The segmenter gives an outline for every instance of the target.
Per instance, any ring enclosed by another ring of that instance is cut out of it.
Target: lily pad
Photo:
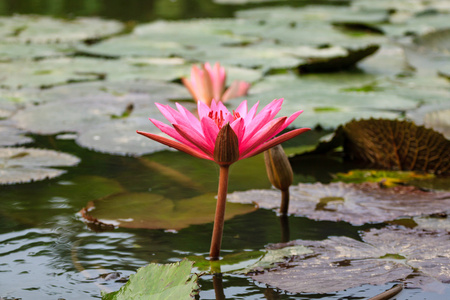
[[[266,104],[272,99],[283,97],[284,101],[280,114],[287,115],[299,110],[304,110],[301,116],[293,122],[293,126],[300,127],[314,127],[319,124],[325,128],[334,128],[355,118],[363,118],[367,116],[381,116],[392,119],[400,117],[398,111],[409,108],[414,109],[418,104],[413,100],[380,90],[376,90],[376,83],[373,76],[368,75],[341,73],[336,74],[318,75],[311,74],[299,77],[288,75],[276,75],[268,76],[253,86],[247,98],[251,104],[261,100],[261,105]],[[354,87],[367,86],[375,86],[374,91],[365,92],[352,89]]]
[[[328,184],[317,183],[313,184],[299,184],[290,188],[290,198],[289,213],[298,216],[304,216],[316,220],[345,221],[355,225],[362,225],[366,223],[384,222],[406,216],[417,216],[442,212],[447,210],[450,200],[446,192],[426,192],[411,186],[399,186],[391,188],[382,188],[376,183],[366,183],[358,184],[337,182]],[[280,205],[281,194],[277,191],[271,190],[251,190],[243,192],[235,192],[229,195],[227,201],[234,203],[256,203],[260,208],[275,209]]]
[[[437,73],[445,77],[445,73],[450,69],[450,54],[448,50],[450,46],[450,28],[446,28],[442,30],[436,30],[417,37],[410,43],[403,43],[403,47],[408,61],[411,66],[413,66],[417,73],[430,76],[436,75]]]
[[[287,257],[284,264],[275,269],[252,275],[254,280],[294,293],[306,292],[311,293],[330,293],[365,284],[382,284],[396,280],[405,281],[408,286],[431,289],[424,284],[430,281],[436,281],[441,284],[449,280],[450,251],[447,246],[449,242],[449,236],[420,230],[390,228],[374,229],[362,234],[362,242],[346,237],[332,237],[323,241],[306,241],[298,240],[287,244],[288,246],[297,245],[305,246],[313,250],[315,255],[306,258],[300,257]],[[279,244],[270,246],[278,248],[286,245]],[[414,277],[407,277],[414,273]],[[303,280],[298,280],[300,275]]]
[[[341,30],[332,25],[333,21],[343,21],[367,23],[380,20],[386,17],[386,13],[381,11],[377,12],[369,11],[359,13],[335,6],[309,7],[294,8],[285,6],[287,7],[266,7],[240,11],[236,13],[236,16],[245,20],[251,20],[255,24],[231,29],[236,34],[255,36],[264,39],[274,40],[284,45],[300,45],[319,46],[330,45],[348,47],[358,47],[372,43],[384,43],[386,40],[383,36],[370,34],[361,34],[355,35],[347,34]]]
[[[129,280],[119,291],[107,294],[103,293],[102,300],[115,300],[136,299],[140,300],[177,299],[194,299],[194,295],[199,287],[197,283],[197,276],[190,274],[192,268],[193,262],[185,260],[179,262],[163,265],[153,263],[139,269],[136,274],[130,276]]]
[[[123,24],[117,21],[111,20],[103,20],[99,18],[90,18],[84,17],[71,20],[56,19],[51,17],[26,15],[15,15],[11,17],[0,17],[0,22],[2,25],[0,28],[0,35],[3,41],[27,43],[59,43],[81,41],[92,39],[98,39],[103,37],[121,32],[124,28]]]
[[[78,143],[83,146],[97,151],[118,154],[139,154],[150,153],[168,148],[156,142],[140,138],[135,132],[139,129],[146,128],[153,128],[147,118],[151,117],[163,121],[163,117],[154,104],[156,102],[169,104],[169,99],[188,98],[188,93],[181,85],[154,81],[145,80],[141,81],[129,81],[109,83],[82,83],[59,87],[43,91],[34,96],[37,101],[41,101],[40,105],[28,105],[13,116],[11,121],[15,126],[33,133],[44,134],[54,134],[62,132],[74,132],[78,134],[76,138]],[[195,108],[195,103],[189,103],[186,107]]]
[[[136,26],[133,34],[143,39],[148,39],[154,42],[176,42],[182,47],[187,47],[195,49],[199,45],[208,45],[210,46],[238,44],[251,42],[256,40],[256,38],[238,35],[223,31],[219,31],[215,29],[217,22],[220,26],[224,22],[235,22],[231,19],[219,20],[221,19],[193,19],[195,20],[181,21],[158,21],[147,24],[144,24]]]
[[[27,87],[45,88],[72,83],[90,81],[100,81],[104,80],[113,81],[119,81],[146,80],[151,79],[168,81],[178,79],[188,73],[189,66],[178,59],[160,59],[128,58],[117,60],[96,58],[78,57],[57,57],[34,61],[17,61],[0,63],[2,67],[0,71],[0,77],[2,86],[12,89]]]
[[[36,44],[9,43],[8,43],[0,43],[0,62],[5,62],[15,60],[24,59],[28,60],[56,56],[62,56],[64,53],[64,47],[60,45]]]
[[[450,141],[444,138],[443,135],[434,131],[421,126],[417,126],[411,122],[386,120],[377,120],[372,119],[368,120],[353,121],[344,125],[343,130],[345,138],[345,151],[347,156],[353,160],[367,162],[379,167],[390,169],[405,170],[415,170],[440,174],[450,174]]]
[[[390,187],[403,184],[413,180],[417,180],[434,178],[433,174],[422,174],[414,172],[400,171],[373,170],[353,170],[347,173],[337,173],[335,176],[335,181],[340,181],[348,183],[377,182],[382,185],[386,187]]]
[[[450,216],[448,212],[447,213],[437,214],[429,216],[420,217],[416,217],[414,218],[414,222],[416,223],[418,228],[430,231],[443,231],[450,232]]]
[[[23,183],[33,181],[37,181],[56,177],[62,175],[66,171],[47,167],[73,166],[79,163],[80,160],[75,156],[65,153],[49,150],[30,148],[6,148],[0,148],[0,184],[6,184]]]
[[[216,204],[215,198],[215,194],[207,194],[193,198],[174,201],[155,194],[147,193],[122,193],[93,201],[89,203],[85,209],[81,212],[85,220],[101,225],[103,224],[127,228],[168,229],[178,230],[189,227],[191,225],[208,223],[213,222]],[[230,219],[237,215],[249,213],[257,208],[253,205],[234,204],[230,203],[226,210],[225,219]]]
[[[433,105],[431,104],[422,106],[415,110],[412,110],[407,113],[407,117],[412,120],[418,125],[422,125],[426,127],[434,130],[443,134],[446,139],[450,139],[450,104],[443,104]]]
[[[23,144],[30,143],[34,140],[32,138],[25,136],[25,132],[7,124],[4,124],[0,123],[0,146],[4,147],[5,146],[13,146]]]

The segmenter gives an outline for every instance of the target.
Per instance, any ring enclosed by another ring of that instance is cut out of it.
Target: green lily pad
[[[124,28],[123,24],[117,21],[111,20],[104,20],[97,18],[78,18],[71,20],[56,19],[51,17],[26,15],[16,15],[9,17],[0,17],[0,22],[2,25],[0,28],[0,35],[4,41],[10,42],[33,43],[59,43],[81,41],[92,39],[98,39],[103,37],[121,32]]]
[[[25,136],[25,132],[14,127],[6,125],[7,124],[3,125],[0,122],[0,146],[4,147],[5,146],[13,146],[23,144],[30,143],[34,140],[32,138]]]
[[[358,68],[363,70],[364,72],[383,76],[395,76],[399,75],[404,74],[411,71],[411,67],[407,63],[404,51],[401,47],[393,45],[382,45],[380,49],[374,54],[365,59],[358,64]]]
[[[49,178],[53,178],[62,175],[66,171],[49,167],[73,166],[79,163],[79,159],[72,155],[65,153],[49,150],[30,148],[6,148],[0,148],[0,184],[26,183],[26,182],[43,180]]]
[[[429,0],[425,1],[419,0],[381,0],[374,2],[370,0],[360,0],[351,2],[351,7],[359,9],[378,10],[383,10],[390,11],[388,10],[399,11],[404,11],[412,13],[417,13],[424,12],[430,10],[434,10],[441,11],[445,12],[449,10],[449,6],[447,0]]]
[[[283,97],[284,100],[280,115],[289,115],[298,110],[305,110],[293,123],[295,127],[314,127],[319,124],[325,128],[334,128],[341,124],[356,118],[363,118],[367,116],[384,116],[390,119],[398,118],[399,114],[394,111],[416,108],[417,103],[413,100],[383,91],[367,92],[352,91],[353,87],[375,84],[371,75],[364,76],[358,75],[348,76],[339,73],[330,75],[310,75],[299,77],[288,75],[278,75],[268,76],[253,86],[247,98],[251,104],[261,100],[261,105],[267,105],[271,100]],[[230,103],[237,103],[237,100],[231,100]]]
[[[449,279],[449,272],[450,253],[448,249],[449,236],[415,229],[398,229],[389,227],[381,229],[373,229],[362,234],[362,242],[346,237],[332,237],[323,241],[304,241],[300,240],[289,242],[286,246],[301,245],[309,248],[316,254],[306,258],[293,256],[286,258],[285,263],[276,268],[250,276],[255,280],[292,293],[329,293],[366,284],[382,284],[393,281],[404,281],[408,287],[414,288],[433,289],[436,293]],[[271,245],[271,248],[281,248],[287,244]],[[303,280],[298,280],[300,275]]]
[[[189,256],[188,259],[194,261],[195,261],[194,267],[198,270],[203,272],[220,273],[230,273],[228,272],[237,273],[241,273],[241,269],[246,268],[249,264],[252,265],[263,257],[265,253],[264,251],[246,251],[242,252],[222,255],[221,260],[213,261],[203,256]]]
[[[366,24],[387,22],[388,18],[387,11],[379,9],[380,10],[370,9],[357,9],[359,8],[350,9],[345,6],[331,6],[310,5],[300,8],[295,8],[286,6],[276,7],[267,7],[238,11],[236,15],[241,18],[266,19],[274,19],[278,21],[289,22],[295,21],[300,22],[343,22],[362,23]]]
[[[107,294],[103,292],[102,297],[103,300],[116,300],[135,299],[139,300],[178,299],[193,299],[199,287],[197,283],[197,276],[190,274],[192,268],[193,262],[185,260],[179,262],[163,265],[153,263],[141,268],[137,270],[136,274],[130,276],[129,281],[118,291]]]
[[[28,60],[47,57],[62,56],[64,53],[64,47],[60,45],[36,44],[9,43],[0,43],[0,62],[5,62],[15,60]]]
[[[445,192],[425,192],[414,187],[404,186],[399,186],[391,188],[382,188],[378,183],[368,183],[356,184],[337,182],[339,183],[323,184],[319,183],[311,184],[299,184],[290,188],[290,196],[289,213],[299,216],[304,216],[316,220],[345,221],[355,225],[361,225],[368,223],[389,221],[404,216],[419,216],[423,214],[439,213],[447,210],[450,200]],[[235,192],[229,195],[227,201],[234,203],[256,203],[260,208],[275,209],[279,207],[281,197],[279,191],[269,190],[252,190],[243,192]]]
[[[370,34],[361,34],[355,35],[347,34],[332,25],[332,21],[340,21],[347,20],[350,22],[360,22],[365,23],[386,18],[385,12],[375,12],[371,11],[363,12],[358,16],[358,13],[351,12],[347,9],[340,8],[333,6],[325,6],[323,7],[298,8],[286,7],[269,7],[246,10],[237,12],[236,17],[253,21],[253,25],[241,26],[231,30],[236,34],[255,36],[264,39],[274,40],[286,45],[303,45],[318,46],[331,45],[347,47],[359,47],[373,43],[381,43],[387,41],[383,36]],[[324,20],[330,20],[326,23]]]
[[[169,35],[164,39],[154,41],[152,38],[137,36],[139,35],[133,34],[127,35],[114,37],[91,45],[80,44],[76,46],[76,49],[81,52],[93,55],[111,57],[122,57],[126,56],[131,57],[164,57],[183,56],[188,54],[194,56],[199,54],[198,50],[193,48],[185,47],[175,40],[172,40]]]
[[[407,117],[412,120],[415,124],[419,125],[423,125],[428,128],[432,129],[443,134],[445,138],[450,139],[450,104],[438,104],[436,105],[426,105],[422,106],[415,110],[412,110],[407,113]]]
[[[340,181],[348,183],[376,182],[377,182],[387,187],[392,187],[400,184],[404,184],[414,180],[414,181],[424,179],[434,178],[434,175],[430,174],[422,174],[414,172],[400,171],[373,170],[372,170],[353,170],[347,173],[337,173],[335,176],[335,181]]]
[[[77,82],[90,81],[99,81],[107,79],[109,81],[121,81],[144,80],[150,79],[171,81],[179,78],[187,74],[190,67],[178,59],[159,59],[127,58],[119,60],[79,57],[64,57],[60,58],[51,58],[35,61],[17,61],[0,63],[1,68],[0,73],[1,83],[3,87],[14,88],[33,87],[48,88],[59,85]]]
[[[391,16],[391,22],[387,24],[379,25],[380,29],[385,32],[389,36],[396,38],[400,38],[406,35],[412,35],[410,34],[420,35],[432,32],[434,31],[448,28],[448,23],[449,13],[442,13],[434,12],[436,13],[431,13],[419,15],[413,15],[405,14],[407,15],[397,14],[398,18],[394,19],[396,15]]]
[[[246,43],[256,40],[255,38],[251,37],[238,35],[223,31],[216,30],[217,22],[220,26],[224,22],[235,22],[231,19],[219,20],[221,19],[194,19],[196,20],[180,21],[158,21],[147,24],[139,25],[135,27],[133,34],[143,39],[149,39],[156,43],[161,42],[176,42],[182,47],[196,48],[198,45],[209,46],[226,45]]]
[[[54,134],[62,132],[77,132],[76,140],[80,145],[97,151],[118,154],[139,154],[150,153],[168,148],[163,145],[144,138],[136,134],[136,130],[157,131],[148,119],[150,117],[164,121],[166,121],[155,105],[155,102],[170,104],[169,99],[189,98],[188,93],[181,85],[148,80],[138,81],[81,83],[58,87],[36,93],[33,97],[39,105],[27,105],[10,119],[13,125],[31,132],[41,134]],[[195,109],[194,102],[184,104],[189,109]]]
[[[215,194],[207,194],[193,198],[175,201],[165,198],[162,196],[149,193],[122,193],[93,201],[83,210],[82,215],[87,221],[99,224],[104,224],[127,228],[168,229],[180,230],[191,225],[208,223],[213,222],[216,204],[215,198]],[[226,210],[225,219],[229,219],[237,215],[249,213],[256,209],[254,205],[230,204]]]

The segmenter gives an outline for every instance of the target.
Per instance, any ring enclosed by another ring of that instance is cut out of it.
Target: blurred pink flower
[[[230,99],[246,95],[249,88],[250,88],[250,84],[244,81],[234,81],[227,90],[225,90],[226,76],[225,69],[217,62],[213,67],[208,63],[206,63],[200,68],[194,65],[191,70],[191,78],[189,79],[183,77],[181,80],[196,101],[200,101],[210,106],[213,100],[225,102]]]
[[[174,139],[174,140],[154,134],[138,131],[138,133],[156,141],[196,157],[215,161],[220,164],[214,157],[217,137],[221,128],[228,124],[236,135],[239,152],[237,160],[247,158],[258,154],[272,147],[311,129],[305,128],[296,129],[276,137],[275,136],[287,127],[300,115],[302,111],[296,112],[289,117],[283,117],[275,118],[276,114],[280,111],[283,99],[276,99],[266,106],[257,114],[258,102],[249,111],[246,100],[241,103],[236,110],[229,112],[222,102],[211,101],[211,107],[198,100],[198,118],[180,104],[176,103],[178,111],[167,105],[156,104],[161,112],[171,124],[171,126],[154,119],[150,119],[161,131]]]

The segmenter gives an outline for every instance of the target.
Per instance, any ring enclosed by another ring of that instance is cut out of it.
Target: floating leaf
[[[349,184],[338,182],[339,183],[323,184],[319,183],[311,184],[299,184],[290,188],[290,198],[289,213],[299,216],[304,216],[317,220],[345,221],[355,225],[362,225],[366,223],[390,221],[403,216],[419,216],[423,214],[439,213],[447,210],[450,200],[446,192],[426,192],[410,186],[399,186],[392,188],[382,188],[377,183]],[[252,190],[243,192],[235,192],[229,195],[227,201],[235,203],[256,203],[260,208],[273,209],[279,207],[281,196],[278,191],[270,190]]]
[[[401,170],[413,170],[424,171],[439,174],[450,174],[450,141],[446,139],[439,133],[421,126],[417,126],[411,122],[390,120],[379,120],[371,119],[367,120],[353,121],[344,125],[343,130],[345,138],[344,147],[347,156],[352,160],[367,162],[377,167]]]
[[[379,21],[386,18],[386,12],[362,11],[361,12],[351,11],[344,7],[328,6],[314,6],[295,8],[286,6],[284,7],[268,7],[244,10],[236,12],[236,16],[243,19],[247,22],[241,26],[230,29],[236,34],[256,36],[263,39],[274,40],[284,45],[300,45],[319,46],[330,45],[348,47],[358,47],[372,43],[380,43],[386,40],[383,36],[370,34],[361,34],[355,35],[347,34],[333,26],[331,22],[357,22],[365,24]]]
[[[267,76],[253,86],[247,98],[250,104],[261,100],[261,105],[268,103],[269,99],[284,97],[283,107],[280,113],[287,114],[292,113],[300,109],[304,110],[301,117],[292,122],[295,127],[314,127],[318,125],[324,128],[335,128],[356,118],[375,117],[390,118],[394,119],[400,117],[399,110],[417,108],[417,102],[409,97],[399,96],[395,93],[387,92],[382,89],[370,92],[353,90],[362,86],[372,86],[377,90],[377,84],[374,77],[370,75],[347,73],[323,74],[310,74],[302,76],[282,75]]]
[[[194,49],[200,45],[225,45],[247,43],[256,40],[256,38],[234,34],[230,34],[230,32],[220,31],[215,28],[223,23],[236,22],[232,19],[227,19],[223,20],[217,19],[193,19],[195,20],[181,21],[158,21],[147,24],[139,25],[135,27],[134,32],[135,35],[142,39],[148,39],[154,42],[170,42],[179,44],[183,48],[192,48]]]
[[[32,138],[25,136],[25,132],[14,127],[0,124],[0,146],[12,146],[22,144],[30,143],[34,140]]]
[[[414,219],[415,224],[416,223],[418,228],[431,231],[443,231],[450,232],[450,215],[447,213],[443,213],[439,214],[435,214],[430,216],[419,217],[415,217]]]
[[[173,201],[162,196],[149,193],[123,193],[121,194],[113,195],[90,202],[82,212],[83,217],[87,220],[99,224],[107,224],[127,228],[169,229],[179,230],[195,224],[213,223],[216,203],[214,194],[207,194],[193,198]],[[231,204],[227,206],[225,219],[230,219],[234,216],[251,212],[256,209],[254,205]]]
[[[104,20],[97,18],[78,18],[70,20],[57,19],[44,16],[37,16],[15,15],[11,17],[0,17],[0,21],[2,25],[0,28],[0,36],[2,40],[10,42],[33,43],[57,43],[81,41],[93,39],[98,39],[110,35],[118,33],[124,29],[123,23],[113,20]]]
[[[309,247],[315,254],[309,257],[286,257],[285,263],[274,269],[253,275],[252,278],[260,282],[294,293],[306,292],[311,293],[329,293],[366,284],[382,284],[396,280],[406,281],[412,287],[430,288],[424,285],[427,281],[448,282],[449,278],[450,252],[447,246],[449,242],[449,236],[419,230],[388,228],[374,229],[362,234],[363,242],[346,237],[332,237],[323,241],[306,241],[298,240],[287,244],[271,245],[277,248],[285,246],[299,245]],[[407,277],[412,273],[421,280]],[[301,276],[302,280],[297,280]]]
[[[419,125],[423,125],[428,128],[432,128],[434,130],[443,134],[446,139],[450,139],[450,104],[441,103],[443,104],[436,104],[424,105],[415,110],[410,111],[407,113],[407,117],[412,120],[415,124]]]
[[[136,274],[130,276],[129,281],[118,291],[102,295],[102,300],[117,300],[134,299],[138,300],[179,299],[193,299],[197,289],[199,289],[197,282],[197,276],[190,274],[192,268],[193,262],[186,260],[180,262],[163,265],[153,263],[141,268],[137,270]]]
[[[299,259],[300,257],[304,257],[309,254],[313,254],[312,250],[304,246],[294,245],[296,246],[290,246],[279,249],[268,249],[264,256],[256,262],[242,270],[237,271],[240,273],[251,273],[260,272],[265,269],[269,269],[276,268],[281,264],[285,263],[287,259],[292,259],[292,257]]]
[[[27,60],[47,57],[56,56],[62,56],[64,53],[64,47],[60,45],[36,44],[8,43],[0,43],[0,62],[4,62],[21,59],[25,59]]]
[[[341,56],[325,59],[320,59],[312,58],[308,59],[307,63],[301,64],[298,69],[300,73],[328,72],[337,71],[347,69],[353,67],[361,60],[375,53],[379,49],[379,45],[368,45],[359,49],[347,49],[348,52],[346,56]]]
[[[30,148],[0,148],[0,184],[11,184],[42,180],[59,176],[65,172],[64,170],[54,169],[45,167],[54,166],[71,166],[75,165],[79,162],[78,158],[72,155],[55,151],[49,150]]]
[[[12,89],[25,87],[48,88],[55,86],[78,82],[95,81],[101,81],[106,79],[110,81],[117,81],[146,80],[150,79],[171,81],[177,79],[187,74],[190,66],[183,61],[180,63],[179,59],[155,59],[135,58],[109,59],[86,57],[55,57],[34,61],[24,60],[1,63],[0,76],[2,86]]]
[[[194,267],[200,271],[207,272],[216,273],[218,270],[220,273],[233,272],[240,270],[246,266],[260,260],[264,253],[263,251],[245,251],[241,252],[223,255],[220,260],[216,261],[212,261],[204,256],[189,256],[188,259],[194,261],[195,261]],[[242,271],[237,271],[240,273]]]
[[[353,170],[346,173],[337,173],[335,176],[335,181],[340,181],[348,183],[376,182],[381,183],[381,185],[386,187],[390,187],[406,183],[413,180],[417,180],[433,178],[435,177],[431,174],[420,174],[415,172],[397,171],[373,170]]]

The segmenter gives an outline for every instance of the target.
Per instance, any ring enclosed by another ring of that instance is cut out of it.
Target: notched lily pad
[[[214,217],[216,202],[214,194],[207,194],[193,198],[175,201],[162,197],[164,196],[148,193],[121,193],[96,200],[91,202],[80,212],[83,218],[88,222],[102,226],[115,226],[127,228],[170,229],[179,230],[187,227],[191,225],[208,223],[214,221]],[[235,203],[228,205],[226,210],[225,219],[230,219],[237,215],[249,213],[257,208],[253,205],[243,205]]]
[[[289,213],[299,216],[304,216],[316,220],[345,221],[355,225],[362,225],[366,223],[383,222],[406,216],[418,216],[426,214],[439,213],[447,210],[450,203],[450,198],[446,192],[427,192],[411,186],[399,186],[392,188],[382,188],[378,183],[348,184],[340,182],[328,184],[317,183],[313,184],[299,184],[290,188],[290,198]],[[273,209],[279,207],[281,196],[278,191],[270,190],[252,190],[243,192],[235,192],[229,195],[227,201],[235,203],[256,203],[260,208]]]
[[[0,148],[0,184],[6,184],[23,183],[33,181],[43,180],[49,178],[54,178],[66,172],[64,170],[49,168],[47,167],[60,166],[75,166],[80,160],[76,157],[72,155],[51,150],[28,148],[7,148]]]
[[[449,234],[440,234],[412,229],[402,229],[389,227],[381,229],[373,229],[362,234],[362,242],[346,237],[332,237],[323,241],[305,241],[299,240],[283,244],[271,245],[271,249],[297,245],[305,246],[313,251],[314,255],[307,257],[288,257],[283,265],[250,276],[255,280],[294,293],[306,292],[311,293],[330,293],[365,284],[382,284],[393,281],[404,281],[410,287],[429,289],[431,288],[425,284],[431,281],[440,284],[450,281],[450,251],[448,245],[450,238]],[[299,276],[303,280],[298,280]]]
[[[30,143],[34,140],[32,138],[25,136],[25,132],[14,127],[0,124],[0,146],[12,146],[22,144]]]

